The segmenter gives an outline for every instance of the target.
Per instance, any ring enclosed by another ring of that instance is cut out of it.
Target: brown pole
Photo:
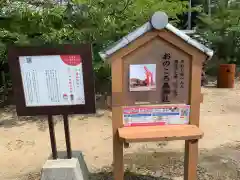
[[[197,180],[197,173],[198,155],[198,140],[188,140],[186,141],[185,142],[185,148],[184,165],[184,180]]]
[[[69,128],[68,115],[64,114],[66,115],[63,115],[64,125],[65,136],[66,144],[67,154],[67,158],[70,159],[72,158],[72,151],[71,146],[70,133]]]
[[[56,144],[55,133],[53,119],[52,115],[48,115],[48,117],[49,130],[51,145],[52,153],[52,157],[53,159],[57,159],[57,149]]]

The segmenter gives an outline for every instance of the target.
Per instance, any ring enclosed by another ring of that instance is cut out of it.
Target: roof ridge
[[[153,29],[161,29],[165,28],[173,33],[179,37],[192,46],[198,49],[208,56],[208,59],[211,59],[213,55],[213,50],[210,49],[196,40],[192,38],[182,31],[175,27],[169,23],[166,23],[166,17],[161,17],[166,13],[159,12],[155,12],[153,16],[151,16],[155,18],[151,20],[153,21],[149,21],[144,24],[143,25],[122,38],[118,41],[109,46],[104,50],[100,52],[99,53],[99,54],[103,60],[107,58],[120,49],[126,46],[130,43],[146,33]],[[159,17],[159,19],[164,21],[163,24],[157,22],[157,18],[155,17]],[[154,28],[154,26],[157,27],[161,27],[159,28]]]

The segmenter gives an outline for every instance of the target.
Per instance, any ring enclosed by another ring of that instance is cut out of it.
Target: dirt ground
[[[199,165],[198,169],[199,179],[240,179],[240,130],[240,124],[239,120],[240,114],[240,83],[237,83],[235,89],[218,89],[211,87],[201,89],[204,94],[204,101],[201,107],[201,118],[200,127],[205,133],[204,137],[200,142],[200,148]],[[38,179],[41,168],[51,154],[48,128],[45,117],[17,118],[14,107],[8,107],[0,111],[0,180],[33,180]],[[72,116],[70,121],[72,149],[83,152],[88,167],[92,175],[96,179],[111,179],[111,174],[107,171],[111,171],[112,155],[111,121],[108,111],[99,110],[96,116]],[[125,162],[127,170],[126,177],[137,176],[141,179],[168,179],[181,177],[183,173],[183,141],[175,141],[177,142],[159,143],[147,143],[131,144],[129,148],[125,149]],[[63,125],[61,117],[56,117],[56,134],[58,150],[65,150],[65,143]]]

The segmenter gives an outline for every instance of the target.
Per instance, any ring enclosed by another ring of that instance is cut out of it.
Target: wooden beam
[[[188,140],[199,139],[203,137],[203,133],[197,126],[193,125],[167,125],[165,126],[147,126],[131,127],[127,127],[119,128],[118,130],[119,136],[121,140],[128,143],[137,142],[145,142],[162,141],[183,140]]]
[[[197,180],[197,173],[198,155],[198,140],[189,140],[185,142],[185,151],[184,168],[184,180]]]
[[[190,116],[190,124],[193,125],[199,126],[200,110],[200,104],[202,100],[201,91],[201,83],[202,59],[202,55],[195,54],[192,58],[191,71],[190,69],[191,76],[190,74],[190,79],[191,85],[190,83],[189,99],[189,103],[191,107]],[[189,140],[185,141],[185,151],[184,172],[184,180],[197,180],[197,172],[198,152],[198,141],[196,140]]]
[[[123,153],[123,142],[119,140],[118,132],[118,128],[122,127],[123,125],[122,111],[122,107],[121,106],[113,105],[112,108],[112,120],[113,140],[113,168],[114,166],[113,172],[114,176],[114,180],[123,180],[124,178],[124,172]],[[113,61],[111,66],[112,68],[112,96],[114,99],[116,95],[121,95],[123,91],[123,64],[122,59],[118,59],[115,61]]]
[[[114,176],[114,180],[123,180],[124,178],[124,169],[123,154],[124,143],[120,140],[118,133],[118,127],[121,127],[122,125],[122,108],[120,107],[113,107],[112,109],[113,133],[113,168],[114,166],[113,172]]]
[[[202,100],[201,87],[201,79],[202,65],[201,56],[193,56],[191,64],[190,78],[190,82],[189,101],[189,105],[191,106],[190,117],[190,124],[194,125],[199,126],[200,110],[200,104]]]

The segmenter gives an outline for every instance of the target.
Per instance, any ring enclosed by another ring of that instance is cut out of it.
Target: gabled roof
[[[102,59],[106,59],[119,50],[135,40],[146,33],[154,29],[155,29],[150,21],[148,22],[147,22],[143,25],[127,35],[118,41],[114,43],[110,46],[105,49],[104,51],[100,52],[99,53]],[[186,31],[182,31],[176,28],[169,23],[168,23],[163,27],[173,33],[179,37],[192,46],[198,49],[202,52],[208,56],[208,59],[212,58],[213,54],[213,50],[212,50],[195,40],[190,37],[186,34]]]

